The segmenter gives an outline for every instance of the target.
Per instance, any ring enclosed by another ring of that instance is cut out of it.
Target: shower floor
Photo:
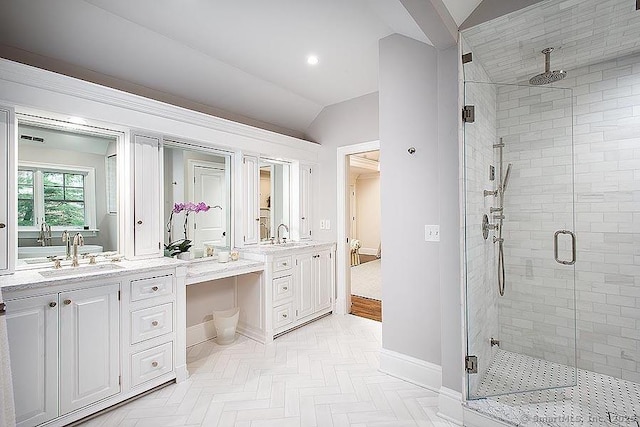
[[[577,370],[577,386],[557,388],[531,392],[503,394],[515,389],[539,388],[552,387],[558,384],[566,384],[574,378],[576,370],[567,366],[549,362],[523,355],[499,350],[478,387],[477,395],[498,394],[503,395],[476,400],[469,400],[466,404],[470,408],[517,426],[567,426],[571,425],[640,427],[640,384],[627,381],[581,369]]]

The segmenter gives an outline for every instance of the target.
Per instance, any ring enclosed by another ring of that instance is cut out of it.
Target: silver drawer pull
[[[288,290],[288,288],[289,287],[285,286],[282,288],[284,291]]]
[[[157,361],[153,361],[151,364],[154,368],[158,366],[158,362]]]
[[[289,264],[287,262],[283,262],[282,264],[283,266],[287,266]]]
[[[57,303],[52,301],[52,302],[49,303],[49,307],[53,308],[56,307]]]
[[[65,299],[64,302],[65,305],[70,305],[72,301],[69,299]]]
[[[152,322],[152,326],[156,327],[159,324],[157,320],[155,320]]]
[[[4,229],[6,226],[6,224],[2,223],[0,223],[0,229]]]
[[[159,290],[158,286],[154,286],[153,288],[152,286],[152,291],[157,292]]]
[[[282,316],[283,318],[287,318],[288,317],[287,314],[283,314]]]

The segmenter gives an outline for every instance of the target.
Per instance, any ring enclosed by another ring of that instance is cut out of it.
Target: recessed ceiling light
[[[318,57],[315,55],[309,55],[307,58],[307,63],[310,65],[317,65],[319,61]]]

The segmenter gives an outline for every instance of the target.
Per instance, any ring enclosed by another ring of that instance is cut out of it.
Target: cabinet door
[[[304,254],[296,257],[296,273],[297,319],[305,317],[314,313],[315,304],[313,270],[313,264],[315,260],[311,254]]]
[[[317,297],[316,302],[315,311],[323,310],[331,307],[333,291],[333,271],[332,264],[333,260],[331,251],[326,250],[319,253],[314,260],[314,277]]]
[[[243,156],[243,173],[245,194],[244,195],[244,244],[254,244],[259,242],[259,226],[260,222],[259,213],[259,175],[258,158],[254,156]]]
[[[162,211],[160,203],[160,175],[159,138],[139,135],[132,135],[134,146],[134,226],[134,256],[153,256],[162,254],[161,246],[160,215]]]
[[[302,239],[311,238],[312,230],[311,199],[312,201],[312,170],[311,166],[305,165],[301,165],[300,172],[300,238]]]
[[[54,294],[7,302],[6,320],[7,324],[14,394],[17,425],[22,427],[38,425],[56,417],[58,412],[58,295]]]
[[[119,392],[119,303],[118,298],[119,284],[115,284],[82,290],[60,293],[60,412],[64,414]]]
[[[13,152],[13,141],[15,141],[14,130],[14,113],[12,109],[0,106],[0,274],[9,273],[12,269],[13,260],[10,260],[10,247],[15,244],[13,240],[9,235],[10,231],[9,225],[14,223],[13,216],[14,198],[9,196],[13,193],[15,186],[15,177],[12,152]]]

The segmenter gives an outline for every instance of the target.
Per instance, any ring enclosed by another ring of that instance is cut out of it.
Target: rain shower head
[[[567,72],[563,70],[550,71],[550,54],[555,49],[551,47],[549,48],[545,48],[542,52],[545,56],[545,72],[532,77],[529,81],[530,84],[535,85],[542,85],[552,83],[561,80],[567,76]]]
[[[504,178],[502,184],[502,193],[503,191],[503,194],[506,189],[510,174],[512,165],[513,164],[509,163],[506,170]]]

